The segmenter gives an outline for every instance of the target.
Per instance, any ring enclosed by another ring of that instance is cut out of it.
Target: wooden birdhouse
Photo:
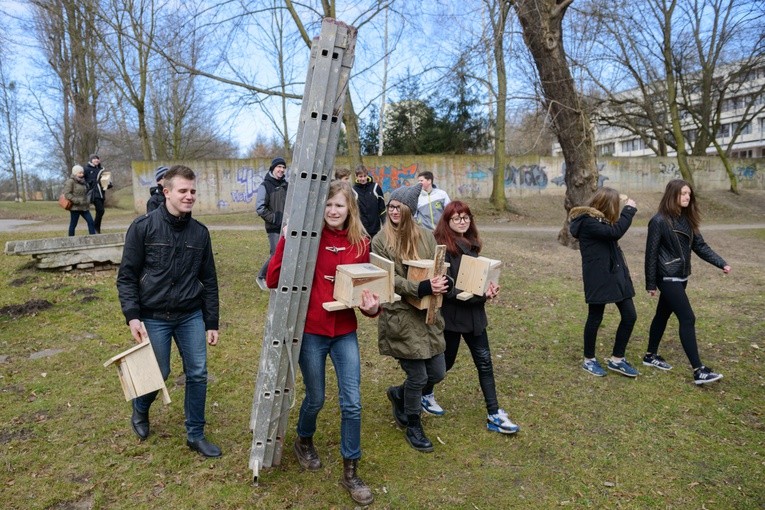
[[[425,259],[421,260],[404,260],[403,264],[407,266],[407,278],[409,281],[420,282],[427,279],[430,279],[437,275],[444,275],[449,264],[444,262],[445,252],[445,245],[437,245],[434,257],[432,260]],[[406,296],[407,302],[416,308],[422,310],[429,310],[426,319],[426,323],[432,324],[435,319],[435,312],[441,307],[442,299],[442,295],[430,295],[419,299],[414,297]]]
[[[501,261],[487,258],[482,256],[476,257],[463,255],[461,259],[460,267],[455,286],[458,289],[463,291],[455,297],[463,301],[469,299],[473,296],[484,296],[489,287],[490,283],[499,284]]]
[[[151,392],[161,390],[164,403],[168,405],[171,401],[153,350],[147,336],[145,341],[115,356],[103,364],[107,368],[111,363],[116,365],[119,378],[126,400],[128,401]]]
[[[335,311],[359,306],[362,301],[362,290],[368,290],[379,295],[380,304],[400,300],[400,296],[394,293],[394,262],[374,254],[370,254],[370,263],[348,264],[338,265],[335,272],[333,296],[335,301],[323,303],[323,309],[330,311]]]

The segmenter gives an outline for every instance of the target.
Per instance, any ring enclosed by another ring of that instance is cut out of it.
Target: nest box
[[[161,389],[164,403],[168,405],[171,401],[157,361],[149,340],[145,336],[145,341],[115,356],[103,364],[106,367],[115,364],[126,401]]]

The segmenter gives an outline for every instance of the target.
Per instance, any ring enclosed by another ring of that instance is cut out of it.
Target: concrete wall
[[[229,160],[165,161],[135,161],[132,165],[135,210],[143,213],[150,187],[154,185],[154,169],[161,164],[170,165],[178,163],[191,167],[198,175],[198,202],[194,210],[198,212],[227,212],[254,211],[256,191],[269,167],[270,159],[233,159]],[[387,192],[395,188],[416,183],[418,172],[426,170],[433,172],[437,186],[446,190],[451,198],[487,198],[492,191],[493,161],[491,156],[429,156],[399,156],[365,157],[364,162],[376,182]],[[599,158],[598,163],[600,183],[628,194],[640,191],[663,191],[668,180],[681,177],[675,158]],[[504,187],[508,198],[542,194],[562,196],[565,192],[563,157],[534,157],[510,158],[506,167]],[[729,189],[729,180],[719,158],[690,158],[697,190]],[[742,189],[765,189],[765,159],[734,160],[733,167]],[[336,168],[349,167],[348,158],[336,158]]]

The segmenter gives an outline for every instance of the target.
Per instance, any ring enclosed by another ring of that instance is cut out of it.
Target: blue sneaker
[[[422,409],[429,414],[439,416],[444,415],[445,413],[444,409],[436,402],[434,394],[430,393],[430,394],[421,396],[421,401]]]
[[[617,363],[616,363],[609,359],[607,363],[607,368],[628,377],[636,377],[640,374],[636,369],[629,364],[626,359],[623,359]]]
[[[585,359],[581,367],[586,371],[598,377],[602,377],[606,376],[606,372],[599,363],[596,359]]]
[[[513,434],[519,431],[520,427],[514,423],[509,419],[507,414],[503,409],[499,409],[496,414],[487,415],[487,430],[507,434]]]

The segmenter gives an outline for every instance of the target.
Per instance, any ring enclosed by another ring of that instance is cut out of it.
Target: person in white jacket
[[[422,190],[419,196],[415,218],[418,224],[430,230],[434,229],[442,215],[446,205],[450,203],[450,199],[447,193],[443,190],[434,186],[433,181],[434,177],[432,172],[428,171],[423,171],[418,173],[418,181],[422,186]]]

